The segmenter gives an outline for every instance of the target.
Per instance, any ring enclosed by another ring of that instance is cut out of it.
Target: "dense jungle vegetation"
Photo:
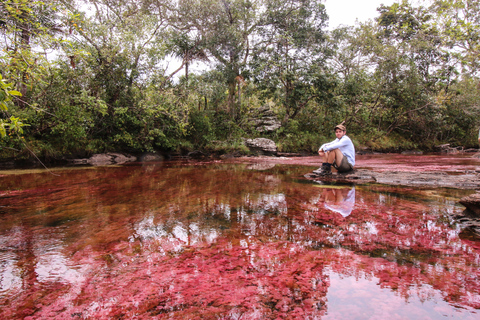
[[[178,153],[199,150],[216,153],[247,152],[241,138],[265,137],[274,140],[282,152],[315,152],[320,144],[333,139],[333,126],[344,121],[357,148],[388,151],[399,151],[409,149],[432,150],[436,144],[450,143],[455,146],[476,147],[480,122],[480,0],[436,0],[416,2],[402,1],[389,6],[380,6],[375,20],[349,27],[328,28],[328,14],[321,0],[3,0],[0,4],[0,159],[23,159],[35,156],[45,160],[84,156],[106,151]],[[272,132],[258,132],[250,120],[257,109],[269,107],[282,125]],[[194,62],[206,65],[203,72],[188,72]]]

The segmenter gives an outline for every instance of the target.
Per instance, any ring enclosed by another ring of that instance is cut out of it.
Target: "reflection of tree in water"
[[[31,308],[23,303],[32,292],[21,292],[9,301],[10,309],[25,314],[89,317],[131,317],[136,314],[176,316],[247,318],[285,318],[322,316],[328,308],[326,296],[330,282],[326,268],[345,275],[378,278],[381,286],[393,289],[407,299],[414,295],[425,295],[425,286],[441,292],[445,300],[464,306],[479,307],[479,253],[458,239],[458,231],[439,218],[443,211],[452,210],[453,204],[426,204],[392,193],[371,193],[357,188],[354,210],[344,216],[325,207],[327,195],[322,197],[325,188],[309,184],[285,182],[283,176],[270,169],[260,172],[219,165],[214,171],[196,167],[174,168],[163,167],[127,168],[82,172],[83,178],[97,183],[75,183],[81,178],[74,173],[63,181],[49,178],[48,187],[63,190],[53,194],[43,193],[36,198],[10,199],[6,205],[22,217],[27,217],[33,233],[43,229],[45,216],[56,217],[55,224],[64,230],[64,253],[70,256],[71,263],[83,267],[84,283],[56,284],[56,293],[46,290],[36,292],[37,304],[62,297],[56,305]],[[27,215],[36,210],[32,203],[46,203],[42,215]],[[23,280],[33,279],[34,269],[28,268]],[[72,286],[76,295],[66,295]]]

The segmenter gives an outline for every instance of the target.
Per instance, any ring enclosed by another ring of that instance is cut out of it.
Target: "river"
[[[0,172],[0,319],[398,319],[478,319],[480,315],[480,242],[452,220],[451,214],[465,210],[457,201],[473,190],[407,187],[376,184],[346,184],[314,182],[303,177],[314,168],[316,158],[286,159],[265,158],[223,161],[135,163],[120,166],[84,167],[5,171]],[[408,167],[443,165],[437,161],[403,161],[371,156],[358,159],[359,166],[373,166],[379,170],[388,166],[388,161],[396,161],[396,171]],[[462,159],[449,166],[451,171],[476,168],[478,162]]]

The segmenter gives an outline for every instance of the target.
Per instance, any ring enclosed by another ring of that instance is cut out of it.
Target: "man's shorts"
[[[349,162],[348,161],[346,157],[344,156],[341,161],[340,165],[338,165],[334,162],[333,164],[334,168],[338,170],[338,172],[345,172],[353,170],[353,168]]]

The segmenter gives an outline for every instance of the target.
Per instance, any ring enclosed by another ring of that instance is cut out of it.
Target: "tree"
[[[87,63],[97,64],[94,70],[96,81],[94,91],[103,90],[107,96],[106,101],[111,107],[122,99],[128,100],[129,92],[137,79],[145,79],[157,72],[156,69],[161,69],[159,64],[166,54],[166,43],[165,38],[168,27],[168,8],[155,6],[155,13],[151,12],[150,2],[125,1],[120,3],[107,0],[86,0],[87,4],[92,6],[91,11],[94,15],[90,18],[81,13],[81,9],[68,5],[75,14],[70,17],[68,22],[72,31],[70,38],[75,47],[80,48],[89,53],[85,58],[92,57]]]
[[[305,107],[307,103],[316,97],[314,89],[315,78],[324,76],[326,72],[325,62],[329,54],[329,50],[325,47],[326,37],[324,30],[327,19],[324,5],[315,0],[290,0],[286,1],[270,0],[266,2],[265,15],[260,24],[259,39],[255,46],[255,51],[251,63],[252,72],[257,83],[262,87],[273,91],[280,90],[280,99],[285,110],[284,123],[293,118]]]
[[[245,70],[246,64],[250,55],[252,38],[255,33],[260,13],[259,8],[262,2],[255,2],[248,0],[180,0],[178,4],[179,18],[178,16],[179,28],[186,30],[198,35],[204,45],[205,50],[217,63],[225,75],[226,82],[228,87],[228,108],[233,118],[238,115],[240,106],[235,101],[236,87],[239,78]]]
[[[429,9],[436,18],[436,24],[441,34],[441,49],[451,58],[451,65],[450,69],[444,68],[446,77],[453,73],[454,79],[449,91],[439,97],[445,106],[447,119],[442,124],[445,128],[443,136],[448,141],[454,141],[461,137],[463,141],[470,141],[472,146],[477,146],[478,121],[480,110],[480,15],[480,0],[432,0]]]
[[[480,0],[433,0],[429,9],[436,17],[436,23],[442,34],[442,46],[455,58],[457,63],[461,66],[463,72],[476,77],[480,75]]]
[[[448,55],[441,51],[439,34],[434,22],[433,16],[422,6],[414,8],[406,1],[387,6],[381,6],[378,10],[380,14],[377,19],[378,27],[376,34],[376,42],[373,38],[371,48],[376,67],[374,75],[377,83],[376,91],[380,93],[377,107],[375,109],[379,132],[388,134],[395,132],[428,140],[433,142],[435,133],[428,125],[426,119],[431,118],[431,114],[439,111],[433,99],[442,88],[448,88],[452,80],[452,77],[441,77],[442,73],[449,68],[449,62]]]
[[[202,40],[197,36],[191,39],[187,33],[176,33],[176,32],[171,35],[169,42],[170,42],[171,50],[176,57],[181,58],[182,62],[178,69],[185,68],[185,79],[188,84],[189,70],[189,66],[192,61],[199,60],[204,62],[209,61],[207,56],[203,48]]]
[[[45,58],[47,50],[58,45],[58,39],[53,36],[61,30],[58,21],[57,10],[54,1],[5,0],[0,3],[0,33],[3,33],[3,55],[0,56],[1,65],[0,70],[12,80],[22,94],[24,100],[16,100],[20,106],[25,106],[25,99],[28,99],[28,95],[27,90],[33,86],[35,82],[41,81],[46,72],[44,66],[49,64]]]
[[[328,99],[322,98],[325,102],[330,101],[329,110],[325,109],[325,118],[333,118],[331,115],[327,116],[328,110],[332,115],[336,113],[337,117],[333,119],[336,123],[343,121],[351,129],[355,128],[359,130],[363,129],[369,113],[369,108],[375,105],[377,93],[374,89],[374,83],[372,75],[375,65],[372,59],[372,54],[370,50],[372,40],[377,38],[373,35],[374,29],[369,27],[368,24],[356,28],[352,27],[340,27],[332,31],[328,40],[329,45],[334,52],[328,60],[328,64],[332,69],[331,73],[337,76],[338,83],[334,92],[335,96]],[[325,90],[321,91],[325,94]]]

